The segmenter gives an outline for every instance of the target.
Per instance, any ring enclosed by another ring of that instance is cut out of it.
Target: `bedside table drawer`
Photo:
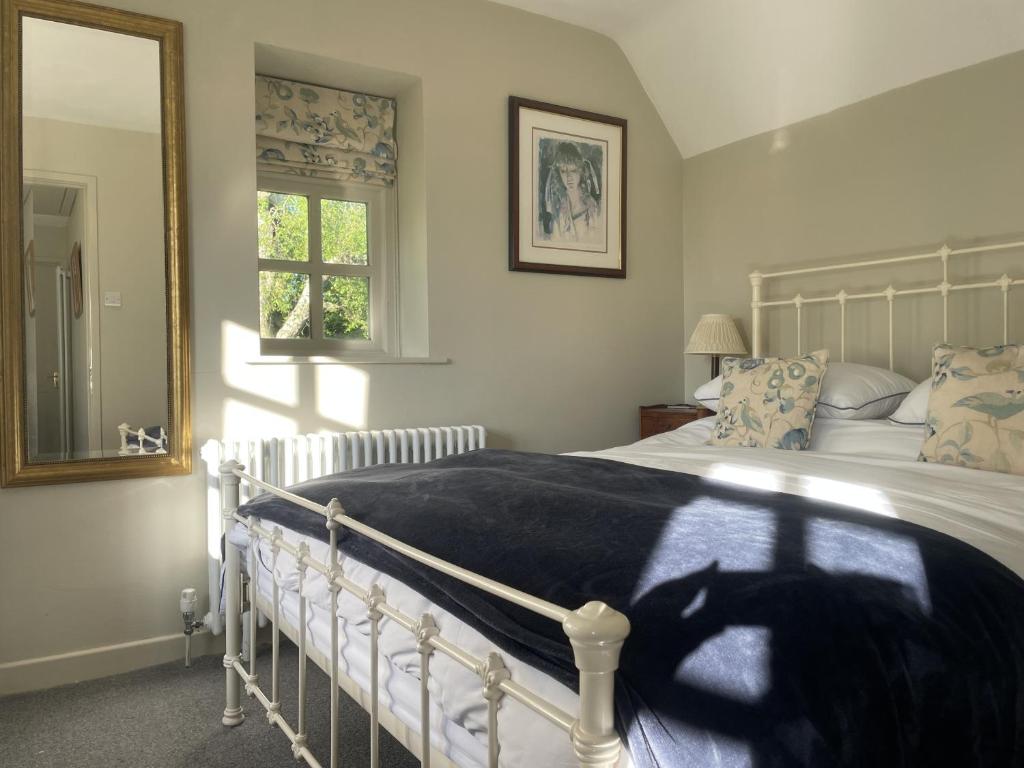
[[[701,407],[685,408],[671,408],[664,405],[640,406],[640,435],[641,439],[673,430],[693,421],[713,415],[712,411]]]

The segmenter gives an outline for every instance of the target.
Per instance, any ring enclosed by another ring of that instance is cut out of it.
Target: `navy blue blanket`
[[[1024,582],[1006,568],[965,543],[912,524],[785,494],[743,489],[683,474],[588,458],[483,450],[420,465],[375,466],[301,484],[292,490],[321,504],[336,496],[351,516],[441,558],[572,609],[599,599],[628,615],[633,628],[624,648],[616,688],[618,725],[639,768],[796,766],[1012,768],[1024,767]],[[513,654],[575,688],[572,654],[560,626],[451,579],[346,530],[340,545],[345,552],[408,584]],[[326,540],[323,518],[265,494],[241,511]]]

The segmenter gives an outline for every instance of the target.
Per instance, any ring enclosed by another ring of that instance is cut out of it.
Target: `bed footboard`
[[[431,765],[429,663],[433,653],[442,653],[480,677],[483,697],[488,706],[488,766],[497,768],[500,748],[497,713],[503,696],[510,696],[566,732],[580,765],[595,768],[615,768],[619,762],[622,744],[614,727],[614,678],[622,645],[631,628],[625,616],[601,602],[592,602],[572,611],[445,562],[346,516],[337,498],[324,506],[303,499],[246,473],[240,463],[230,460],[219,467],[224,528],[237,521],[245,525],[254,544],[259,539],[270,542],[274,563],[282,549],[297,559],[299,574],[299,681],[297,722],[294,728],[281,715],[279,681],[280,594],[276,582],[272,587],[272,677],[269,697],[260,685],[255,670],[256,609],[248,611],[252,626],[248,670],[241,661],[241,572],[238,548],[226,547],[226,650],[224,658],[226,677],[226,702],[222,722],[230,727],[242,724],[241,687],[264,707],[268,719],[290,739],[295,757],[316,768],[322,766],[306,745],[306,598],[302,595],[306,574],[310,568],[328,578],[332,607],[329,670],[331,681],[330,767],[338,767],[339,632],[336,618],[339,592],[347,590],[366,605],[370,629],[369,707],[371,734],[371,768],[380,768],[379,737],[378,642],[380,621],[385,615],[414,636],[421,659],[421,715],[419,755],[423,766]],[[443,637],[429,612],[417,618],[406,615],[388,603],[386,595],[377,583],[367,589],[346,578],[338,562],[337,532],[342,525],[423,564],[561,624],[573,651],[579,674],[579,713],[572,715],[512,679],[498,652],[479,659]],[[238,515],[240,480],[324,516],[329,535],[330,554],[328,566],[310,556],[306,545],[293,546],[284,540],[280,528],[269,530],[256,518]],[[255,562],[250,570],[252,580],[259,578]],[[259,593],[254,582],[251,594]]]

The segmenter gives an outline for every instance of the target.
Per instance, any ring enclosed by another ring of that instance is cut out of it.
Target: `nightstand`
[[[641,439],[672,430],[690,422],[713,415],[712,411],[701,406],[680,405],[674,406],[661,404],[640,407],[640,435]]]

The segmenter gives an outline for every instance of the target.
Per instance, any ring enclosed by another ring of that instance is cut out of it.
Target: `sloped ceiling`
[[[664,120],[684,158],[832,110],[907,84],[1024,49],[1024,0],[496,0],[501,3],[575,24],[608,35],[620,45]]]

